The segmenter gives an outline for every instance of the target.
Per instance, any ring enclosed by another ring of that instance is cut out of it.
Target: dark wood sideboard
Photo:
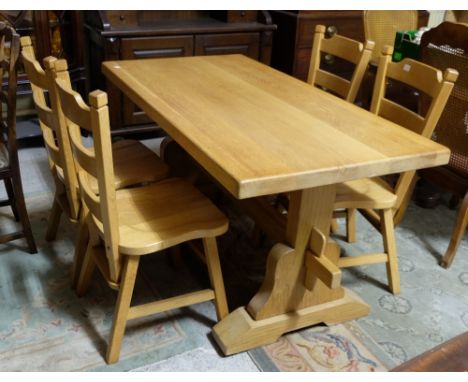
[[[153,131],[161,131],[144,113],[110,83],[106,81],[101,72],[101,62],[108,60],[183,56],[241,53],[270,65],[273,32],[277,27],[272,23],[269,13],[265,11],[248,11],[88,11],[84,12],[86,38],[88,47],[88,61],[90,85],[91,89],[100,88],[108,92],[112,133],[121,135],[129,133]]]
[[[360,41],[364,41],[363,11],[359,10],[345,11],[332,11],[294,10],[288,11],[274,10],[270,12],[273,23],[277,25],[277,29],[275,33],[272,53],[271,66],[302,80],[306,80],[308,73],[315,26],[320,24],[326,26],[326,32],[328,36],[339,34]],[[344,63],[331,57],[327,57],[324,64],[326,70],[333,72],[337,71],[341,73],[349,71],[349,67]],[[428,11],[419,11],[418,27],[427,25],[429,15]]]
[[[19,11],[0,11],[0,21],[5,21],[15,28],[18,33],[22,36],[31,36],[35,51],[36,57],[41,63],[43,58],[52,55],[61,58],[67,59],[73,86],[83,94],[86,93],[85,55],[83,43],[82,22],[82,15],[80,11],[58,10],[53,11],[47,10],[23,10]],[[19,101],[20,103],[17,111],[18,115],[26,114],[36,114],[31,100],[29,107],[27,102],[23,102],[23,97],[28,97],[32,94],[29,81],[20,66],[18,76],[18,81],[17,94],[20,96]]]

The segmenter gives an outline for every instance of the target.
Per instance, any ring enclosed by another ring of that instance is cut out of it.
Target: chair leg
[[[112,329],[106,357],[107,363],[111,364],[119,361],[122,340],[124,333],[133,292],[140,258],[139,256],[126,256],[124,260],[119,293],[115,311]]]
[[[398,267],[398,263],[396,245],[393,218],[393,213],[392,209],[380,210],[381,232],[383,237],[384,251],[388,255],[388,260],[386,264],[388,281],[390,290],[393,294],[400,294],[400,279]]]
[[[356,242],[356,209],[354,208],[348,208],[346,211],[347,216],[346,217],[346,228],[347,242],[352,243]]]
[[[72,270],[72,280],[71,285],[73,289],[77,287],[78,281],[86,252],[89,240],[89,232],[85,214],[83,211],[84,206],[83,205],[78,222],[78,230],[76,239],[75,244],[75,249]]]
[[[10,203],[10,205],[16,221],[20,221],[20,218],[16,204],[12,185],[11,180],[11,178],[7,178],[3,179],[6,191],[7,191],[8,199]]]
[[[96,266],[94,259],[93,249],[91,241],[88,241],[87,249],[84,257],[79,276],[76,288],[76,293],[78,297],[82,296],[86,293],[89,288],[90,283],[93,272]]]
[[[207,266],[210,279],[215,295],[215,303],[218,320],[224,318],[229,313],[226,296],[222,274],[218,253],[216,238],[214,237],[203,238],[203,243]]]
[[[45,239],[50,242],[55,240],[58,228],[60,222],[60,218],[62,213],[62,209],[58,201],[58,199],[57,195],[55,195],[54,200],[48,221],[48,224]]]
[[[468,224],[468,191],[464,197],[458,213],[457,218],[455,225],[448,248],[445,254],[440,262],[440,265],[445,268],[449,268],[452,263],[461,240],[464,234]]]
[[[34,239],[28,215],[25,203],[20,174],[15,171],[11,179],[13,188],[13,193],[15,196],[15,200],[16,206],[20,219],[23,230],[23,232],[29,248],[29,252],[32,254],[37,253],[37,248]]]

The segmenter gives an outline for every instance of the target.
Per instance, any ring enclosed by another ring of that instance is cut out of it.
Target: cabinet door
[[[133,59],[154,58],[184,56],[193,56],[193,36],[188,35],[186,36],[172,36],[156,37],[134,38],[123,38],[121,44],[121,59]],[[123,125],[136,125],[154,123],[148,116],[125,96],[123,96]]]
[[[247,56],[258,60],[259,56],[259,44],[260,38],[259,33],[237,33],[233,34],[217,34],[195,35],[195,55],[206,55],[229,54],[243,54]]]

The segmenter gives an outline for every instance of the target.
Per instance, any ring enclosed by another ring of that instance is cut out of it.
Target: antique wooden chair
[[[90,237],[76,292],[80,295],[87,290],[95,264],[111,288],[119,291],[106,360],[111,364],[118,361],[123,336],[127,320],[214,299],[218,318],[223,318],[228,312],[220,265],[217,251],[216,236],[223,234],[228,229],[228,221],[220,211],[194,187],[182,180],[173,178],[141,187],[115,191],[114,182],[113,155],[111,146],[107,94],[101,91],[93,91],[89,97],[90,106],[86,105],[79,94],[71,90],[70,84],[59,77],[56,81],[63,112],[66,117],[75,160],[77,164],[81,197],[87,211],[86,222],[89,228]],[[130,306],[140,256],[150,254],[194,239],[202,239],[208,270],[213,288],[187,294],[138,306]],[[92,133],[94,140],[94,149],[85,148],[76,125]],[[97,179],[97,190],[93,190],[92,178]]]
[[[18,157],[16,135],[16,101],[17,79],[17,65],[20,47],[19,36],[14,29],[0,21],[0,78],[1,83],[0,96],[0,177],[3,181],[6,189],[8,198],[0,202],[0,206],[10,205],[16,221],[20,222],[22,230],[0,236],[0,242],[3,243],[25,237],[29,248],[30,253],[38,253],[32,232],[24,198]],[[4,79],[6,83],[6,90],[4,90]],[[3,105],[6,105],[6,112],[4,112]]]
[[[55,240],[61,214],[64,213],[72,223],[79,221],[81,208],[75,164],[72,156],[70,143],[63,114],[56,95],[55,78],[60,78],[67,83],[71,83],[65,60],[61,60],[58,73],[55,68],[56,57],[49,57],[44,59],[45,71],[35,57],[30,37],[21,37],[23,65],[31,84],[35,106],[37,111],[44,141],[47,149],[49,164],[56,186],[55,194],[46,236],[46,240]],[[130,140],[120,140],[113,144],[112,148],[114,157],[115,185],[117,189],[160,180],[168,176],[169,168],[158,156],[138,141]],[[82,249],[86,247],[86,226],[79,225],[72,285],[76,284],[83,253]],[[49,103],[45,100],[48,93]]]
[[[353,103],[355,99],[371,56],[375,44],[371,41],[367,40],[365,44],[336,34],[330,38],[325,38],[325,26],[321,25],[316,25],[309,70],[307,82],[330,92],[348,101]],[[322,56],[326,54],[335,56],[340,58],[355,65],[353,73],[350,80],[340,77],[333,73],[327,71],[321,67]]]
[[[440,70],[411,59],[405,59],[397,63],[391,62],[392,47],[386,46],[380,59],[372,100],[371,111],[376,114],[425,137],[430,137],[444,108],[458,75],[457,70],[447,69],[443,75]],[[370,254],[352,257],[341,257],[338,262],[338,267],[347,267],[384,262],[387,266],[387,272],[390,289],[395,294],[399,293],[400,287],[394,231],[394,215],[408,196],[408,192],[412,191],[416,172],[412,171],[399,174],[395,185],[387,183],[383,178],[368,178],[346,182],[338,185],[334,217],[347,217],[347,230],[348,241],[355,241],[355,212],[358,208],[362,215],[383,235],[384,253]],[[431,97],[431,102],[426,115],[419,115],[394,102],[387,99],[385,93],[388,79],[392,79],[406,84]]]
[[[372,54],[371,61],[377,61],[382,50],[387,45],[393,46],[395,40],[396,32],[404,30],[415,30],[418,26],[418,11],[414,10],[364,10],[363,15],[364,35],[365,39],[371,40],[375,42],[375,49]]]
[[[461,202],[458,214],[448,248],[440,263],[443,267],[447,268],[451,265],[468,224],[468,24],[445,22],[425,33],[421,42],[421,61],[443,70],[449,67],[456,69],[460,74],[453,91],[442,114],[436,127],[432,138],[451,149],[451,156],[448,165],[419,171],[420,176],[441,188],[450,192]]]

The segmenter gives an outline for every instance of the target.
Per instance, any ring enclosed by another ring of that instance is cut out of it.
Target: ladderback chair
[[[421,61],[443,70],[449,67],[459,70],[459,76],[451,95],[436,127],[432,138],[438,142],[450,148],[451,152],[449,163],[445,166],[423,170],[419,172],[421,176],[444,190],[448,191],[461,201],[457,217],[448,248],[440,262],[443,267],[448,268],[452,263],[468,224],[468,24],[445,22],[432,29],[424,34],[421,41]]]
[[[348,101],[353,103],[355,100],[374,47],[374,42],[367,40],[364,44],[360,42],[341,36],[335,35],[329,38],[325,38],[325,26],[321,25],[316,25],[309,70],[307,82],[312,85],[322,88]],[[349,80],[327,71],[320,67],[321,59],[324,54],[332,55],[340,58],[355,65],[351,79]]]
[[[66,123],[56,92],[55,79],[59,78],[67,84],[71,83],[66,61],[61,59],[58,66],[54,65],[59,61],[53,57],[44,58],[44,70],[36,59],[30,37],[21,37],[22,59],[25,70],[31,83],[33,98],[38,115],[43,137],[48,153],[49,163],[56,186],[55,194],[46,236],[46,240],[55,240],[61,214],[64,213],[72,223],[82,219],[81,208],[81,202],[78,189],[77,172],[72,154]],[[167,177],[169,173],[169,167],[153,152],[138,141],[130,140],[121,140],[112,144],[112,151],[115,158],[114,167],[115,174],[114,185],[117,189],[158,181]],[[87,237],[86,226],[80,223],[78,229],[75,251],[75,257],[72,275],[72,286],[76,285]],[[46,102],[45,92],[48,94],[49,102]],[[73,126],[77,130],[79,134],[79,126]]]
[[[106,360],[111,364],[119,359],[121,344],[127,320],[214,299],[218,318],[223,318],[228,311],[215,237],[227,231],[228,221],[214,205],[195,188],[183,180],[175,178],[168,179],[142,187],[115,191],[114,182],[113,155],[111,146],[107,94],[101,91],[91,92],[88,105],[63,80],[57,79],[56,83],[60,100],[66,119],[74,156],[78,170],[78,179],[82,202],[87,210],[86,222],[89,228],[90,237],[76,292],[80,295],[87,290],[93,270],[96,265],[111,288],[119,291]],[[142,305],[130,307],[131,300],[140,257],[172,247],[184,242],[202,238],[212,288]],[[75,126],[87,130],[94,137],[94,149],[83,146],[82,138]],[[97,180],[97,189],[93,190],[93,179]]]
[[[411,59],[405,59],[397,63],[391,62],[392,47],[386,45],[380,58],[372,100],[371,111],[378,115],[425,137],[430,137],[444,108],[458,75],[457,71],[453,69],[446,69],[444,73],[437,69],[430,66]],[[355,212],[357,208],[362,214],[382,235],[384,244],[384,253],[339,258],[339,267],[345,267],[384,262],[387,266],[387,272],[390,289],[394,294],[399,293],[400,288],[395,238],[394,233],[394,216],[408,198],[408,193],[412,191],[416,174],[415,170],[399,174],[395,185],[387,183],[383,178],[368,178],[346,182],[338,185],[335,206],[336,211],[334,217],[347,217],[347,223],[348,241],[353,242],[355,238]],[[384,93],[389,79],[405,83],[431,98],[429,107],[425,115],[420,115],[386,98]],[[343,208],[347,212],[340,212]]]
[[[3,181],[7,192],[7,199],[0,202],[0,206],[10,205],[16,221],[20,222],[22,229],[16,232],[5,234],[0,237],[0,242],[3,243],[25,237],[30,253],[37,253],[37,250],[32,231],[25,203],[20,171],[16,135],[16,99],[17,77],[17,65],[20,47],[19,36],[13,28],[0,21],[0,134],[0,177]],[[6,86],[4,91],[4,82],[6,79]],[[6,112],[2,109],[6,105]]]

